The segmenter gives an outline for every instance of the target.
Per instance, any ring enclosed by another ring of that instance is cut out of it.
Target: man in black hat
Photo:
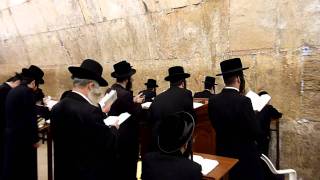
[[[17,73],[14,76],[10,77],[7,81],[0,85],[0,178],[1,178],[3,162],[4,142],[5,124],[5,104],[7,95],[11,89],[16,87],[19,85],[20,85],[22,77],[21,74]]]
[[[150,120],[152,125],[153,131],[153,136],[154,140],[152,149],[157,149],[155,139],[157,135],[157,128],[162,119],[170,114],[181,111],[185,111],[191,114],[195,117],[193,106],[193,100],[191,91],[187,90],[186,83],[186,78],[190,78],[190,74],[184,72],[183,67],[179,66],[173,66],[175,67],[170,67],[168,71],[169,75],[164,79],[170,82],[170,88],[157,96],[154,100],[150,107]]]
[[[68,69],[72,75],[73,85],[73,89],[58,103],[52,108],[51,119],[51,127],[54,144],[54,176],[55,180],[73,179],[90,180],[116,179],[116,175],[114,171],[113,163],[115,162],[116,150],[117,129],[113,126],[107,127],[103,121],[106,117],[106,113],[101,110],[102,107],[97,106],[90,96],[98,91],[100,86],[108,86],[107,81],[102,76],[103,68],[97,61],[90,59],[85,59],[79,67],[71,66]]]
[[[28,68],[22,68],[22,80],[20,85],[10,91],[7,96],[6,101],[5,115],[6,117],[5,144],[4,155],[3,180],[22,179],[37,180],[37,152],[36,150],[38,146],[38,131],[37,120],[35,110],[34,91],[38,88],[39,84],[43,84],[44,82],[43,78],[44,74],[42,70],[36,66],[32,65]]]
[[[140,92],[139,91],[139,95],[141,92],[144,96],[145,100],[145,102],[152,102],[153,100],[156,96],[156,89],[158,86],[156,82],[157,81],[153,79],[149,79],[148,79],[146,84],[145,82],[145,84],[147,88],[147,89]]]
[[[268,157],[270,138],[271,140],[270,129],[270,124],[272,119],[278,119],[282,117],[282,113],[280,112],[269,103],[271,102],[268,102],[268,103],[261,111],[257,113],[257,118],[259,122],[262,132],[262,134],[260,138],[259,137],[258,146],[260,151]],[[266,91],[262,91],[257,94],[260,96],[261,96],[265,94],[269,94]]]
[[[160,122],[159,127],[159,132],[157,138],[157,145],[161,152],[151,152],[145,155],[142,162],[142,179],[145,180],[199,180],[202,178],[201,169],[200,165],[190,160],[186,157],[182,155],[186,150],[191,139],[195,126],[194,118],[189,113],[181,111],[172,114],[166,117]]]
[[[215,83],[215,78],[210,76],[206,76],[205,78],[204,85],[205,90],[201,92],[197,92],[194,94],[194,98],[209,98],[211,95],[215,94],[215,85],[218,85],[216,84]]]
[[[112,105],[109,114],[111,116],[117,116],[124,112],[128,112],[132,116],[122,124],[119,129],[119,134],[118,151],[119,157],[117,161],[117,170],[118,179],[129,180],[136,179],[136,173],[138,158],[139,151],[138,134],[138,121],[137,117],[140,113],[142,109],[141,104],[144,100],[142,94],[140,94],[137,96],[133,97],[133,94],[131,90],[132,86],[132,77],[136,72],[127,61],[122,61],[114,64],[114,72],[111,73],[111,76],[116,79],[116,83],[112,85],[111,89],[117,91],[117,99]]]
[[[221,72],[218,76],[222,75],[225,83],[224,89],[218,94],[209,98],[209,104],[208,111],[211,122],[216,132],[216,147],[217,155],[235,158],[239,159],[239,161],[230,173],[230,180],[235,179],[246,179],[259,180],[263,179],[263,174],[261,166],[260,156],[256,145],[256,141],[260,133],[260,129],[252,107],[251,100],[245,96],[243,96],[245,87],[244,86],[245,82],[243,72],[242,71],[249,68],[243,68],[240,58],[235,58],[220,62]]]

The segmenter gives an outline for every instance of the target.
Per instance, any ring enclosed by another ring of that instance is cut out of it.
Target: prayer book
[[[216,160],[209,159],[205,159],[201,156],[197,155],[193,155],[193,161],[197,163],[202,166],[202,171],[201,171],[203,175],[207,175],[209,173],[215,168],[218,166],[219,162]]]
[[[109,126],[111,125],[115,125],[117,123],[119,125],[120,125],[128,119],[128,118],[132,115],[126,112],[124,113],[123,113],[118,116],[109,116],[105,119],[104,120],[105,125]]]
[[[105,105],[109,104],[112,104],[115,100],[116,102],[117,96],[117,92],[115,90],[111,90],[108,94],[107,92],[106,95],[99,101],[99,105],[101,106],[102,109]]]
[[[271,98],[271,96],[267,94],[264,94],[260,96],[254,92],[250,90],[246,95],[247,97],[251,99],[252,104],[253,108],[254,111],[258,111],[260,112],[266,105],[270,100]]]
[[[152,103],[153,102],[146,102],[142,104],[141,105],[143,109],[149,109]]]
[[[204,104],[197,102],[193,102],[193,108],[196,109],[204,105]]]
[[[47,96],[47,97],[43,99],[43,100],[45,104],[45,106],[49,108],[50,111],[54,105],[58,103],[58,101],[52,100],[51,96]]]

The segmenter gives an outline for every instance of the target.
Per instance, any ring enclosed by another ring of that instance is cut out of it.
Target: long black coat
[[[259,149],[261,152],[267,156],[268,156],[269,145],[270,139],[270,124],[272,119],[277,119],[282,117],[282,113],[281,113],[271,105],[267,104],[260,112],[257,113],[257,118],[259,122],[262,132],[261,136],[258,141]]]
[[[209,101],[208,113],[213,126],[216,132],[216,141],[217,155],[225,156],[239,159],[239,163],[230,171],[230,180],[235,179],[246,179],[259,180],[263,179],[263,173],[261,169],[261,162],[259,157],[260,155],[257,150],[256,141],[260,134],[260,129],[252,107],[251,100],[244,96],[240,95],[238,91],[231,89],[223,89],[221,93],[211,97]]]
[[[150,113],[149,118],[152,126],[153,132],[152,131],[153,136],[151,144],[150,151],[154,151],[157,150],[157,144],[156,140],[157,134],[157,128],[161,120],[167,116],[173,113],[181,111],[185,111],[190,113],[193,117],[195,117],[195,113],[193,107],[193,103],[192,92],[186,89],[181,88],[177,87],[170,87],[170,88],[156,97],[150,107]]]
[[[35,104],[34,97],[33,93],[31,89],[24,85],[21,85],[9,91],[6,100],[6,106],[5,110],[6,118],[5,145],[5,151],[3,180],[7,180],[24,179],[33,180],[37,179],[37,152],[33,145],[39,141],[38,132],[37,121],[35,111]]]
[[[4,146],[4,142],[5,124],[5,108],[6,98],[8,93],[12,88],[6,83],[4,83],[0,85],[0,180],[3,168],[2,170],[3,164]]]
[[[55,180],[75,179],[80,180],[96,180],[115,179],[114,168],[113,164],[115,160],[116,153],[115,153],[117,138],[117,132],[114,127],[110,128],[104,124],[103,120],[106,116],[99,107],[94,106],[77,93],[71,92],[66,95],[66,97],[54,106],[51,112],[51,126],[54,144],[54,173]]]
[[[112,105],[108,115],[113,116],[117,116],[124,112],[128,112],[132,116],[121,125],[119,129],[118,154],[119,156],[117,162],[117,167],[119,179],[127,180],[136,179],[136,171],[139,152],[138,133],[138,124],[139,124],[137,116],[138,116],[142,109],[140,104],[135,104],[133,101],[133,97],[132,93],[124,88],[120,84],[115,84],[110,88],[117,91],[117,99]]]
[[[146,89],[146,90],[141,91],[138,93],[143,93],[143,94],[145,97],[145,102],[151,102],[154,100],[152,99],[156,97],[156,92],[151,90]]]
[[[203,90],[205,91],[197,92],[194,94],[194,98],[210,98],[213,94],[208,90]]]
[[[201,166],[198,164],[184,157],[183,157],[181,153],[177,154],[163,154],[159,152],[152,152],[145,155],[142,162],[142,179],[145,180],[201,180],[202,176],[201,171]]]

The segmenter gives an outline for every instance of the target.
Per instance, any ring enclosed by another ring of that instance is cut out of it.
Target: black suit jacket
[[[133,102],[133,96],[132,92],[127,90],[120,85],[118,84],[113,84],[111,88],[111,89],[116,90],[117,94],[117,100],[113,103],[109,112],[108,115],[113,116],[117,116],[121,114],[122,113],[127,112],[132,115],[131,116],[130,118],[123,123],[121,125],[119,129],[119,150],[120,154],[137,154],[138,142],[138,121],[137,117],[141,111],[142,109],[141,105]]]
[[[36,148],[33,148],[33,144],[37,143],[39,139],[38,135],[38,131],[37,120],[35,112],[35,101],[33,91],[25,85],[19,85],[19,86],[9,91],[6,100],[5,110],[6,120],[4,160],[4,170],[3,179],[35,179],[37,176],[37,168],[36,164],[37,160]]]
[[[8,93],[12,88],[6,83],[4,83],[0,85],[0,176],[1,178],[3,162],[4,144],[5,123],[5,106],[6,98]]]
[[[157,96],[154,100],[149,109],[150,109],[149,120],[152,127],[152,140],[149,151],[153,151],[158,150],[157,143],[157,131],[159,124],[163,118],[173,113],[181,111],[185,111],[189,113],[195,118],[195,113],[193,107],[193,103],[192,92],[186,89],[181,88],[177,87],[170,87],[169,89],[162,93]],[[188,149],[185,153],[185,155],[188,155],[191,151],[191,142],[188,147]]]
[[[142,179],[145,180],[201,180],[202,176],[201,171],[201,166],[198,164],[184,157],[183,157],[181,153],[174,155],[163,154],[159,152],[153,152],[145,155],[142,162]]]
[[[150,119],[154,127],[165,117],[170,114],[181,111],[185,111],[188,112],[195,117],[195,113],[193,107],[193,100],[191,91],[182,88],[176,87],[170,87],[170,88],[156,97],[150,107]]]
[[[251,100],[244,96],[240,95],[238,91],[231,89],[223,89],[221,93],[211,97],[209,101],[208,113],[213,126],[216,132],[216,141],[217,155],[236,158],[239,159],[239,163],[235,167],[230,174],[230,179],[263,179],[262,174],[260,161],[258,152],[256,142],[260,134],[260,129],[252,107]]]
[[[151,102],[154,100],[152,99],[156,97],[156,92],[152,91],[147,89],[147,90],[140,91],[139,94],[142,93],[143,93],[143,94],[145,97],[145,102]]]
[[[103,120],[106,116],[99,107],[94,106],[77,93],[69,92],[63,100],[62,100],[53,107],[51,117],[51,125],[54,144],[54,164],[55,174],[54,176],[56,180],[69,179],[91,180],[116,179],[115,177],[113,164],[115,161],[116,152],[117,132],[114,127],[110,128],[104,124]]]
[[[203,90],[205,91],[197,92],[194,94],[194,98],[210,98],[213,94],[208,90]]]

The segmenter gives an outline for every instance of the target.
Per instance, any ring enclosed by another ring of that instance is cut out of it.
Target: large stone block
[[[68,53],[65,49],[63,43],[59,37],[57,32],[50,32],[48,33],[44,33],[37,35],[28,36],[24,37],[24,40],[25,44],[31,64],[40,65],[47,66],[45,65],[50,65],[69,64],[71,60],[70,61],[70,57]]]
[[[134,16],[144,14],[145,12],[144,6],[142,2],[143,1],[129,0],[107,0],[109,1],[102,0],[98,0],[99,2],[100,7],[102,15],[103,15],[104,19],[108,20],[112,20],[116,19],[123,18],[130,16]]]
[[[103,18],[99,3],[99,0],[79,0],[79,4],[84,18],[86,23],[88,24],[93,23],[95,23],[103,21]]]
[[[39,10],[36,5],[35,1],[30,1],[20,5],[11,7],[10,10],[12,12],[12,16],[14,20],[19,32],[21,36],[27,35],[34,34],[42,32],[46,32],[48,30],[47,27],[46,23],[44,19],[45,16],[42,16]],[[26,20],[26,19],[30,19],[31,20]]]
[[[19,37],[15,38],[13,38],[6,40],[0,42],[0,64],[15,64],[19,65],[24,66],[28,64],[30,59],[28,54],[27,49],[23,40]]]
[[[0,11],[0,40],[4,40],[18,36],[18,32],[12,17],[9,9],[5,9],[5,10]]]
[[[320,122],[315,122],[291,121],[283,120],[281,123],[281,150],[280,163],[282,169],[288,168],[292,168],[296,170],[299,178],[308,180],[317,179],[320,177],[320,172],[315,167],[320,166],[320,159],[319,155],[320,149],[320,143],[319,139],[320,131]]]
[[[276,32],[275,29],[276,25],[277,9],[277,0],[268,1],[258,0],[253,3],[249,0],[230,0],[230,23],[229,27],[230,45],[230,50],[233,51],[253,49],[269,48],[273,47],[276,40],[275,37]]]

